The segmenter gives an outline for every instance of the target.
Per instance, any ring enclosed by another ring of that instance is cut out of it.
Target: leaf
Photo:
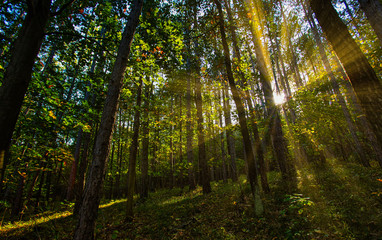
[[[56,117],[53,112],[54,111],[49,111],[49,116],[53,119],[54,119],[55,121]]]

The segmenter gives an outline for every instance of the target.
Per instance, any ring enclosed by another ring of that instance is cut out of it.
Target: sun
[[[279,94],[281,93],[274,93],[273,95],[275,104],[277,105],[281,105],[282,104],[286,101],[285,96],[283,93]]]

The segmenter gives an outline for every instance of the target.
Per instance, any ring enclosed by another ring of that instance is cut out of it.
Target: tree
[[[134,195],[135,190],[136,170],[136,163],[138,151],[138,141],[140,125],[140,119],[142,95],[142,87],[143,83],[142,80],[141,76],[137,88],[137,94],[136,107],[134,117],[133,134],[130,147],[130,156],[129,161],[128,178],[127,201],[126,220],[131,221],[133,217]]]
[[[0,167],[1,171],[0,190],[3,179],[6,166],[6,160],[5,156],[8,150],[12,136],[18,116],[20,112],[21,106],[31,78],[33,64],[38,53],[45,35],[45,29],[51,14],[50,12],[51,0],[30,0],[28,3],[27,16],[26,16],[21,29],[13,47],[12,56],[6,71],[0,90],[0,128],[1,132],[0,137]]]
[[[382,3],[378,0],[358,0],[358,1],[368,20],[378,38],[381,45],[382,47],[382,23],[381,25],[382,19]]]
[[[382,86],[372,67],[370,65],[367,59],[349,33],[347,27],[341,20],[329,0],[310,0],[310,5],[321,27],[332,47],[342,64],[360,102],[362,107],[365,111],[366,117],[370,123],[374,131],[379,142],[382,143],[382,122],[381,118],[382,114]]]
[[[239,120],[240,127],[244,145],[246,162],[248,166],[248,179],[250,183],[253,196],[255,200],[255,210],[257,215],[261,215],[263,212],[263,206],[261,200],[258,196],[258,189],[257,170],[256,163],[254,157],[254,153],[251,142],[246,119],[244,105],[241,99],[241,97],[235,83],[232,71],[229,49],[227,43],[223,15],[222,8],[221,4],[219,0],[214,0],[215,5],[217,6],[219,19],[219,25],[221,36],[224,53],[224,61],[231,91],[237,109]]]
[[[108,92],[104,106],[100,125],[94,148],[94,158],[89,171],[83,196],[83,201],[79,215],[79,221],[75,232],[74,239],[93,239],[96,217],[101,194],[100,194],[103,184],[106,163],[110,149],[111,135],[115,122],[116,114],[118,107],[118,102],[125,72],[129,53],[135,31],[139,23],[139,17],[141,13],[143,4],[143,0],[133,0],[132,7],[122,37],[118,50],[118,52],[110,80]]]

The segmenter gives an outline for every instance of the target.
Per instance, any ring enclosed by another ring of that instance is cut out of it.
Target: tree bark
[[[118,107],[118,102],[120,95],[120,91],[122,87],[123,79],[127,64],[128,56],[130,52],[130,48],[136,28],[139,22],[139,17],[141,13],[143,4],[143,0],[134,0],[132,4],[132,9],[129,15],[119,48],[117,56],[111,76],[109,86],[108,92],[105,103],[101,120],[99,131],[95,142],[94,157],[90,171],[88,175],[79,217],[79,221],[75,231],[74,238],[76,240],[94,239],[94,231],[98,208],[100,200],[100,193],[102,189],[105,171],[105,167],[108,155],[109,155],[112,130],[115,123],[116,114]]]

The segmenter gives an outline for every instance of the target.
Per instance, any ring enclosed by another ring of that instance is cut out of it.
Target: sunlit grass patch
[[[53,220],[67,217],[72,215],[71,211],[66,211],[62,212],[56,213],[53,214],[38,218],[31,219],[27,221],[19,221],[8,223],[3,226],[0,228],[0,232],[6,232],[12,230],[16,230],[22,228],[30,228],[34,226],[48,222]]]

